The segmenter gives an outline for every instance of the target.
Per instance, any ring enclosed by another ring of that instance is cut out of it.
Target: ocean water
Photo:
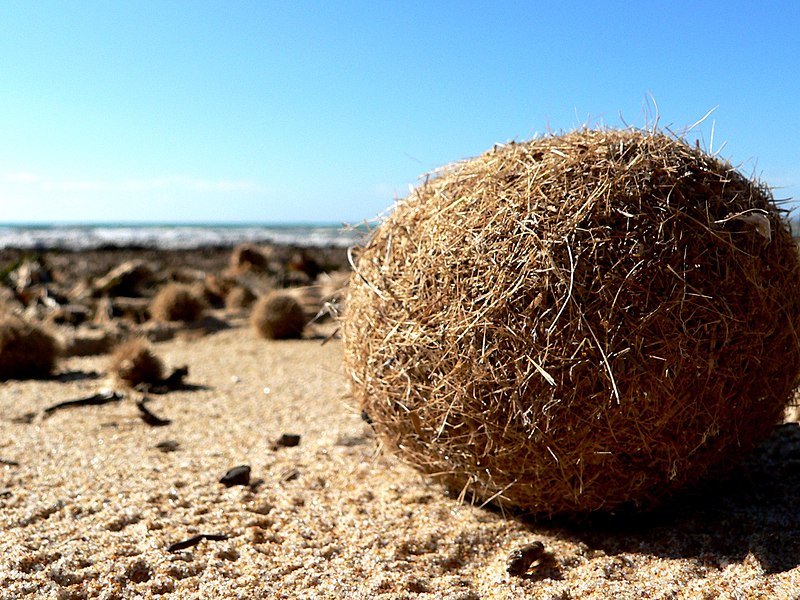
[[[207,247],[232,247],[241,243],[267,243],[324,247],[328,246],[347,247],[363,241],[367,231],[362,227],[351,227],[339,224],[243,224],[239,225],[219,224],[106,224],[79,225],[73,224],[0,224],[0,248],[13,248],[42,250],[53,249],[86,250],[113,247],[139,247],[161,249],[193,249]]]

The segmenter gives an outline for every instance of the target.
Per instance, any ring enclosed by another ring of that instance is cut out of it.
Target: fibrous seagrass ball
[[[225,307],[230,310],[234,310],[247,308],[255,302],[256,296],[254,292],[248,287],[241,285],[237,285],[232,287],[225,296]]]
[[[234,248],[229,260],[230,268],[230,272],[235,273],[244,273],[249,271],[262,272],[268,270],[268,260],[265,254],[258,246],[251,244],[242,244]]]
[[[307,319],[302,307],[296,298],[286,291],[275,290],[260,298],[254,306],[251,315],[251,323],[258,334],[262,337],[268,339],[285,339],[301,337]]]
[[[150,303],[150,314],[156,320],[172,322],[177,321],[190,322],[195,321],[201,317],[206,307],[202,294],[191,285],[172,282],[161,288]]]
[[[576,514],[628,506],[653,507],[662,498],[728,466],[771,432],[798,380],[800,369],[800,267],[790,232],[768,189],[743,177],[729,164],[656,130],[584,130],[498,146],[480,156],[440,170],[398,204],[359,252],[344,322],[345,358],[353,393],[385,445],[407,461],[463,494],[541,514]]]
[[[132,388],[142,384],[156,384],[162,381],[164,370],[162,360],[153,353],[150,346],[142,339],[134,338],[124,342],[117,346],[110,359],[109,373],[121,383]]]
[[[0,308],[0,380],[36,378],[45,377],[51,373],[55,365],[58,353],[58,346],[53,336],[37,326],[5,311]]]

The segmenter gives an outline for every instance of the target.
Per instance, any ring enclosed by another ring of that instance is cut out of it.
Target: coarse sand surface
[[[184,336],[153,346],[168,368],[188,365],[185,389],[147,396],[147,410],[170,423],[156,427],[145,422],[136,403],[144,394],[130,391],[116,402],[43,411],[56,403],[97,394],[108,387],[108,356],[64,359],[52,380],[0,382],[0,598],[326,598],[616,598],[800,598],[800,517],[795,505],[800,491],[800,426],[792,420],[777,427],[771,439],[728,476],[649,515],[611,518],[584,523],[538,522],[462,502],[380,449],[368,425],[349,400],[340,340],[269,341],[257,338],[250,328],[241,326],[203,337]],[[537,540],[544,545],[544,555],[523,577],[507,574],[508,552]],[[220,478],[238,465],[250,465],[249,485],[222,485]],[[277,442],[283,434],[299,434],[299,444],[290,447]]]

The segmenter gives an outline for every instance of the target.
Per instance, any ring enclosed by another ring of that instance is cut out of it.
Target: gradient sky
[[[0,222],[111,222],[358,222],[375,216],[405,194],[419,176],[446,163],[481,153],[495,143],[588,125],[652,124],[657,111],[660,125],[679,131],[716,110],[688,135],[774,188],[776,198],[800,198],[800,2],[677,1],[651,2],[409,2],[374,0],[359,2],[178,1],[92,2],[5,0],[0,5]]]

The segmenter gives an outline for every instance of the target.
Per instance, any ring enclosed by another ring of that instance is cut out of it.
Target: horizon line
[[[357,224],[344,221],[321,220],[317,221],[310,220],[302,221],[229,221],[223,220],[217,221],[209,220],[187,221],[155,220],[101,220],[95,221],[47,220],[21,220],[19,221],[0,221],[0,227],[23,227],[27,226],[42,227],[62,226],[83,227],[123,227],[127,226],[144,227],[161,227],[165,226],[180,227],[224,226],[229,227],[331,227],[335,226],[348,227],[357,226]]]

